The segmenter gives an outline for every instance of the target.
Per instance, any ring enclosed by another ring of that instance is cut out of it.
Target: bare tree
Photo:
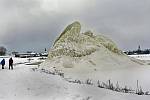
[[[7,51],[5,47],[1,46],[0,49],[0,54],[1,56],[6,54],[6,50]]]

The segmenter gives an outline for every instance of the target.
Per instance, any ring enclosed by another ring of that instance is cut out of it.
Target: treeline
[[[0,49],[0,56],[1,56],[5,55],[7,50],[6,49],[5,47],[1,46]]]
[[[128,51],[123,52],[128,55],[132,55],[141,54],[150,54],[150,49],[147,49],[143,50],[135,50],[131,51],[130,50]]]

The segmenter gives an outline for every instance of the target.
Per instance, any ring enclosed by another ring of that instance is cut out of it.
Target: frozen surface
[[[0,100],[149,100],[150,96],[139,96],[134,94],[130,94],[120,93],[109,90],[99,88],[95,86],[83,85],[72,83],[70,83],[66,81],[60,77],[56,75],[52,75],[37,71],[34,71],[30,69],[33,68],[37,67],[37,65],[31,65],[19,64],[14,67],[14,70],[8,70],[8,66],[7,63],[4,70],[0,69]],[[109,70],[97,71],[93,73],[88,73],[92,76],[89,78],[93,78],[99,79],[104,81],[108,79],[110,79],[115,82],[119,81],[120,85],[124,85],[133,86],[134,89],[134,87],[138,78],[140,83],[140,84],[143,88],[147,90],[150,89],[149,82],[150,84],[150,79],[146,76],[149,76],[150,70],[149,66],[142,66],[139,68],[129,68],[123,69]],[[27,59],[23,59],[13,58],[16,64],[17,63],[29,61]],[[85,74],[80,74],[82,78],[82,79],[86,79]],[[34,61],[38,61],[36,57]],[[82,75],[84,76],[83,78]]]
[[[141,60],[150,60],[150,54],[140,54],[136,55],[128,55],[131,57]]]

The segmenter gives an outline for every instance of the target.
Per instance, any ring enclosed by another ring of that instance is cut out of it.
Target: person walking
[[[11,66],[12,71],[13,69],[13,61],[12,56],[9,60],[9,71]]]
[[[4,58],[1,62],[2,66],[2,69],[4,69],[5,64],[5,60]]]

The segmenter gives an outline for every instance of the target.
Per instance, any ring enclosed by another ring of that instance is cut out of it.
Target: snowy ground
[[[13,58],[15,63],[14,70],[8,70],[8,58],[6,58],[6,62],[7,62],[4,70],[0,69],[0,100],[149,100],[150,96],[141,96],[133,94],[128,94],[115,92],[110,90],[104,89],[99,88],[95,86],[86,85],[84,84],[82,85],[74,83],[70,83],[66,81],[62,78],[60,76],[47,74],[42,72],[37,71],[33,71],[32,68],[39,67],[36,65],[25,65],[30,62],[26,59],[27,58]],[[98,79],[105,81],[109,79],[110,79],[115,82],[115,81],[119,81],[120,85],[124,85],[133,86],[133,89],[134,88],[137,78],[140,82],[140,85],[146,90],[150,90],[150,80],[148,77],[150,74],[150,66],[148,65],[146,66],[141,66],[140,68],[136,69],[127,69],[120,69],[112,71],[113,70],[109,70],[98,72],[96,73],[99,73]],[[31,62],[32,63],[39,61],[36,57]],[[92,77],[93,79],[94,77],[94,73]]]
[[[128,55],[131,57],[141,60],[150,60],[150,54],[141,54],[137,55]]]
[[[138,55],[129,55],[129,57],[130,57],[141,60],[148,64],[149,66],[150,64],[150,54],[140,54]]]

